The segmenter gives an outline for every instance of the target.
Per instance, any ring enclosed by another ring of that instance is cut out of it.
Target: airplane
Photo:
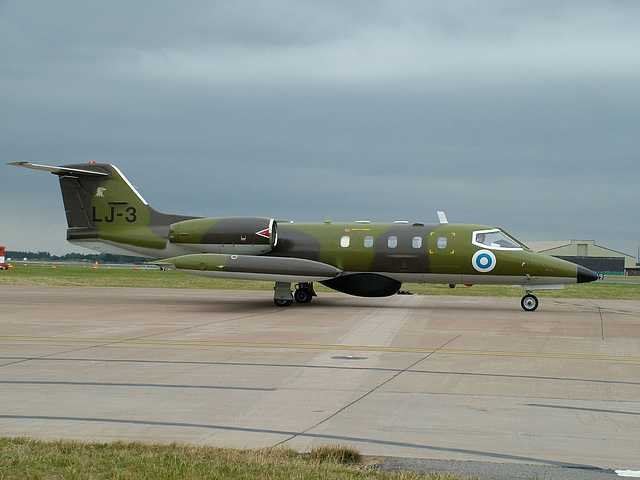
[[[13,267],[10,265],[5,263],[5,248],[4,246],[0,246],[0,270],[7,270]]]
[[[482,225],[449,223],[444,212],[438,212],[438,223],[428,224],[417,222],[372,223],[368,221],[300,223],[264,217],[225,217],[211,218],[166,214],[154,210],[115,165],[92,162],[60,166],[40,165],[22,161],[8,164],[48,172],[58,176],[68,223],[67,240],[75,245],[107,253],[142,256],[162,260],[153,262],[162,267],[206,277],[275,281],[274,302],[278,307],[309,303],[316,294],[313,284],[317,282],[343,293],[365,297],[383,297],[398,293],[403,283],[521,285],[525,293],[520,304],[525,311],[535,311],[540,303],[532,291],[562,289],[565,285],[596,281],[597,274],[583,266],[534,252],[500,228]]]

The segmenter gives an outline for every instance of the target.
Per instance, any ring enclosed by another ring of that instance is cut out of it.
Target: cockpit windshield
[[[473,232],[473,236],[472,243],[478,246],[491,249],[514,250],[523,250],[523,245],[499,229],[492,229],[490,230],[481,230]]]

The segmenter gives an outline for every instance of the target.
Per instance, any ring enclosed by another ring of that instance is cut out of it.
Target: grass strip
[[[270,448],[258,450],[242,450],[205,446],[171,445],[116,442],[112,443],[90,443],[61,440],[48,442],[25,438],[15,438],[1,437],[0,442],[0,476],[3,480],[24,479],[125,479],[129,480],[162,478],[186,480],[209,479],[238,479],[242,480],[267,479],[295,480],[336,479],[377,479],[400,480],[424,479],[435,480],[460,480],[460,477],[438,474],[425,476],[410,472],[390,473],[379,472],[366,463],[358,452],[348,447],[338,446],[321,446],[305,454],[284,448]]]
[[[105,287],[174,288],[181,289],[242,290],[273,291],[273,282],[244,280],[232,280],[200,277],[170,270],[165,272],[158,269],[110,268],[103,266],[95,270],[92,266],[59,266],[55,269],[50,266],[18,265],[9,270],[0,271],[0,285],[68,286]],[[621,283],[595,283],[569,285],[563,290],[535,291],[536,296],[543,298],[579,298],[625,300],[640,300],[640,285]],[[524,295],[523,289],[519,286],[497,286],[477,285],[472,287],[458,286],[452,289],[448,285],[418,284],[407,283],[402,285],[402,290],[422,295],[483,296],[506,297],[520,298]],[[327,292],[332,291],[318,283],[313,285],[317,292]]]

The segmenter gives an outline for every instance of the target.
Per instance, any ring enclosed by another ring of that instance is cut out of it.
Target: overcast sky
[[[302,221],[349,220],[437,222],[436,210],[444,210],[451,222],[497,225],[523,241],[590,239],[600,245],[634,255],[640,242],[640,1],[300,1],[19,1],[0,1],[0,243],[11,250],[47,250],[57,254],[83,250],[65,242],[66,222],[56,176],[3,165],[14,160],[55,165],[92,161],[115,163],[155,208],[164,212],[217,216],[264,216]]]

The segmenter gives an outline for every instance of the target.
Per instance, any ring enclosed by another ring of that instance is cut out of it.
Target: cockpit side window
[[[489,230],[481,230],[473,232],[472,243],[480,247],[492,249],[513,250],[522,250],[523,246],[517,241],[500,230],[498,229],[493,229]]]

